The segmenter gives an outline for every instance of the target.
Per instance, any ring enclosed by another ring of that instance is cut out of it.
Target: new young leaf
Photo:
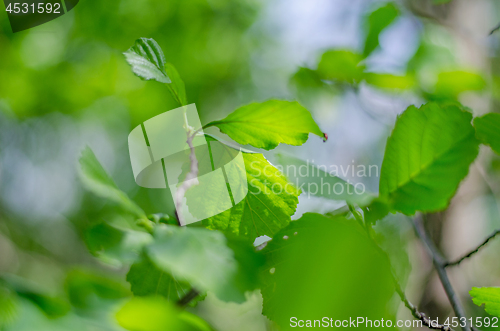
[[[224,119],[209,123],[204,127],[217,126],[224,133],[237,142],[244,145],[249,144],[255,147],[269,150],[275,148],[281,143],[292,145],[301,145],[307,141],[309,133],[313,133],[321,137],[325,136],[313,119],[309,111],[299,104],[300,103],[278,100],[270,100],[260,103],[253,103],[237,109],[230,114]]]
[[[166,61],[162,50],[158,44],[154,39],[146,38],[141,38],[136,40],[134,45],[128,51],[124,52],[127,61],[131,66],[134,73],[141,78],[145,80],[155,80],[162,83],[172,83],[165,69]]]

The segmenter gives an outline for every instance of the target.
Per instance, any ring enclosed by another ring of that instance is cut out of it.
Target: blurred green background
[[[83,191],[77,176],[77,160],[84,146],[89,145],[120,188],[133,198],[146,212],[172,214],[173,204],[167,191],[140,188],[133,182],[126,138],[131,129],[150,118],[178,106],[162,84],[142,81],[133,75],[122,54],[140,37],[154,38],[164,50],[167,61],[174,64],[185,83],[189,102],[196,104],[202,124],[219,119],[243,104],[275,98],[296,99],[308,108],[329,139],[326,143],[313,136],[303,147],[279,146],[275,152],[265,153],[272,161],[274,153],[290,153],[320,165],[380,165],[386,140],[396,118],[408,105],[434,100],[458,100],[478,114],[497,110],[500,93],[499,38],[488,33],[500,20],[500,4],[493,0],[456,0],[439,5],[432,1],[397,1],[381,16],[369,14],[387,5],[387,1],[302,0],[143,0],[81,1],[71,12],[46,24],[13,35],[5,12],[0,13],[0,275],[0,330],[123,330],[114,323],[114,314],[130,292],[124,277],[130,266],[121,259],[96,257],[87,233],[97,224],[126,216],[111,205]],[[447,212],[436,216],[431,233],[447,256],[458,257],[500,225],[500,216],[497,202],[500,192],[500,160],[485,150]],[[429,315],[445,317],[452,313],[428,258],[402,217],[392,215],[378,226],[394,236],[400,255],[394,258],[408,281],[408,297]],[[262,316],[262,295],[256,290],[244,304],[222,303],[211,294],[192,311],[219,330],[274,330],[275,326]],[[465,302],[472,286],[499,286],[500,272],[495,253],[500,244],[493,242],[479,257],[451,271],[451,278]],[[295,219],[307,211],[327,212],[343,205],[337,202],[301,196]],[[378,177],[356,178],[346,174],[353,182],[363,182],[370,191],[377,191]],[[405,307],[399,307],[398,318],[411,318]],[[329,84],[316,77],[318,73],[335,81]],[[477,314],[484,314],[471,304],[467,308]],[[207,132],[223,136],[213,127]]]

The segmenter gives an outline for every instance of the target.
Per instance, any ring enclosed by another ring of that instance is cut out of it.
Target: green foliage
[[[142,209],[129,198],[125,193],[118,189],[118,188],[112,179],[111,179],[97,159],[92,150],[87,146],[82,152],[82,154],[79,160],[81,168],[79,174],[82,182],[86,189],[100,197],[111,201],[117,204],[125,210],[139,218],[145,218],[145,215]]]
[[[0,329],[1,329],[15,320],[18,314],[18,305],[15,299],[14,295],[11,291],[4,287],[0,286]]]
[[[479,140],[483,143],[490,146],[497,154],[500,154],[500,114],[494,113],[490,113],[480,117],[474,119],[474,126],[476,130],[476,135]]]
[[[95,296],[104,299],[112,300],[117,299],[121,299],[129,296],[129,291],[120,284],[113,280],[95,273],[81,270],[73,270],[68,275],[66,279],[65,285],[72,305],[80,309],[87,308],[94,306],[96,300]]]
[[[389,74],[373,73],[366,73],[364,76],[366,83],[367,83],[376,87],[384,89],[389,89],[404,90],[412,88],[415,84],[415,81],[413,77],[408,75],[404,76],[397,76]]]
[[[496,287],[485,287],[481,288],[473,287],[469,292],[470,296],[472,297],[473,303],[479,306],[485,304],[485,311],[490,314],[495,316],[500,317],[500,288]]]
[[[91,226],[85,231],[85,241],[90,252],[104,262],[110,264],[119,265],[122,263],[131,263],[137,260],[144,246],[152,241],[152,236],[148,233],[129,229],[119,228],[106,222],[102,222]]]
[[[173,304],[160,297],[147,297],[145,298],[134,298],[129,301],[117,312],[116,317],[120,325],[124,328],[131,331],[163,331],[167,330],[190,331],[211,331],[212,329],[207,323],[200,318],[186,311],[182,311]]]
[[[238,108],[224,119],[209,123],[204,127],[217,126],[224,133],[237,142],[244,145],[249,144],[255,147],[268,150],[273,149],[281,143],[293,145],[301,145],[307,141],[309,133],[313,133],[321,137],[325,136],[313,119],[309,111],[296,102],[292,102],[279,100],[269,100],[261,103],[254,103]]]
[[[175,279],[188,282],[201,291],[213,291],[221,300],[243,302],[245,291],[254,289],[256,285],[256,277],[247,274],[248,279],[254,279],[254,282],[241,281],[242,277],[238,277],[239,263],[252,265],[257,258],[255,254],[235,254],[232,249],[227,246],[227,240],[221,232],[197,228],[192,228],[173,226],[160,225],[155,228],[155,242],[146,247],[146,252],[153,263],[160,269],[172,275]],[[250,245],[248,242],[240,243]],[[238,260],[239,256],[243,260]]]
[[[160,269],[154,265],[146,255],[140,260],[132,265],[127,275],[127,280],[131,286],[131,290],[135,296],[155,296],[160,295],[173,302],[180,300],[183,297],[191,290],[191,286],[186,282],[179,281],[171,275]]]
[[[187,99],[185,85],[179,74],[174,66],[170,63],[166,63],[165,68],[166,71],[171,80],[171,84],[168,84],[169,90],[174,98],[178,101],[180,105],[187,105]]]
[[[330,80],[336,82],[353,84],[361,81],[363,77],[364,66],[359,63],[363,59],[359,54],[346,50],[330,50],[323,54],[319,63],[317,71],[321,79]]]
[[[66,315],[71,307],[64,298],[57,296],[49,295],[45,293],[33,284],[19,277],[11,275],[3,275],[0,279],[0,283],[5,284],[6,289],[16,293],[17,296],[28,300],[35,305],[47,316],[51,318],[54,318]],[[12,318],[12,315],[15,311],[13,297],[11,296],[5,296],[3,299],[3,303],[7,309],[6,312],[9,316],[5,318]]]
[[[165,67],[166,63],[165,57],[162,50],[156,41],[150,38],[141,38],[136,40],[134,46],[124,53],[127,61],[131,66],[134,73],[139,77],[145,80],[155,80],[162,83],[171,83],[171,80],[167,74]]]
[[[452,71],[448,72],[443,72],[438,75],[438,79],[436,84],[434,93],[437,97],[442,98],[448,98],[455,99],[461,93],[467,91],[479,91],[483,90],[486,85],[484,78],[480,75],[476,73],[469,72],[463,71]]]
[[[399,11],[393,3],[387,3],[387,4],[377,9],[370,13],[367,20],[368,26],[368,33],[366,38],[363,52],[363,56],[366,57],[374,50],[378,47],[379,43],[379,37],[380,33],[396,19],[399,15]]]
[[[248,194],[243,200],[232,208],[203,221],[203,223],[207,228],[220,230],[245,237],[251,240],[263,235],[272,236],[289,223],[293,214],[295,213],[300,192],[293,184],[289,183],[282,173],[268,162],[262,154],[252,153],[243,153],[248,183]]]
[[[262,290],[263,298],[263,313],[281,326],[282,330],[294,329],[290,324],[290,317],[295,316],[300,319],[321,319],[325,316],[335,319],[343,320],[355,316],[362,316],[369,319],[392,318],[391,314],[387,309],[387,305],[394,292],[390,270],[387,260],[381,255],[372,242],[354,220],[341,217],[329,218],[322,215],[306,213],[301,219],[291,222],[289,226],[276,234],[261,252],[265,256],[267,261],[262,273],[265,284]],[[364,304],[359,304],[362,297]]]
[[[441,106],[434,103],[430,103],[418,108],[411,106],[398,118],[396,125],[387,142],[384,158],[382,165],[380,183],[380,198],[388,203],[392,210],[399,211],[407,215],[413,215],[416,211],[431,212],[443,210],[448,204],[455,192],[461,180],[467,175],[470,165],[477,156],[479,143],[475,137],[474,129],[471,124],[472,114],[453,105]]]

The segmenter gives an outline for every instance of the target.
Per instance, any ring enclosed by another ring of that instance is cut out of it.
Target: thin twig
[[[416,232],[416,233],[425,245],[431,256],[433,261],[433,264],[437,272],[444,289],[451,304],[456,316],[461,320],[462,318],[467,319],[465,312],[456,293],[455,292],[449,280],[448,276],[446,272],[445,267],[446,262],[432,241],[428,236],[425,230],[422,220],[422,216],[418,215],[413,221],[412,223]],[[470,327],[466,324],[462,329],[464,331],[471,331]]]
[[[500,235],[500,230],[497,230],[489,236],[478,246],[473,250],[456,260],[451,262],[446,262],[443,267],[454,266],[460,264],[462,261],[470,257],[476,253],[492,239],[498,235],[499,233]]]
[[[397,282],[396,283],[396,290],[401,300],[410,311],[413,317],[421,321],[423,325],[430,329],[434,329],[446,331],[455,331],[451,327],[435,323],[435,322],[431,320],[423,313],[418,310],[407,298],[405,294]]]

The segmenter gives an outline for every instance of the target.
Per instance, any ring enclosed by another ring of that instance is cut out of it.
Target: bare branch
[[[447,331],[455,331],[451,327],[435,323],[429,319],[426,315],[418,310],[407,298],[405,294],[401,288],[400,289],[399,283],[396,282],[396,290],[402,301],[405,305],[410,311],[412,313],[413,317],[421,321],[423,325],[430,329],[433,329]]]
[[[459,264],[464,260],[470,257],[476,253],[492,239],[498,235],[499,233],[500,235],[500,230],[497,230],[489,236],[478,246],[473,250],[456,260],[451,262],[446,262],[443,267],[454,266],[455,266]]]
[[[465,312],[456,293],[455,292],[450,282],[447,274],[445,268],[446,263],[444,259],[432,241],[428,236],[425,230],[422,220],[422,216],[418,215],[412,222],[417,235],[422,241],[424,243],[432,258],[434,266],[438,274],[440,280],[451,304],[456,316],[460,319],[463,318],[467,319]],[[471,331],[470,327],[466,324],[462,329],[464,331]]]

